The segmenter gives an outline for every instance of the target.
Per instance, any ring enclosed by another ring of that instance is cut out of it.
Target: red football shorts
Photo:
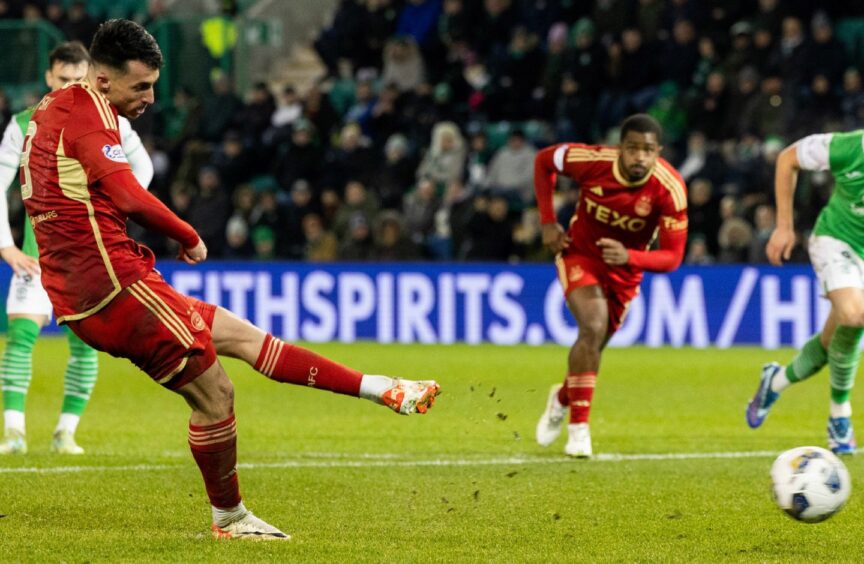
[[[570,295],[577,288],[593,285],[599,285],[606,299],[609,317],[609,324],[608,331],[610,335],[619,329],[629,308],[630,302],[639,294],[639,283],[633,284],[626,284],[616,280],[610,275],[611,271],[610,267],[600,260],[580,255],[568,254],[556,256],[556,265],[560,283],[564,289],[565,297]]]
[[[107,306],[92,315],[82,319],[68,322],[69,328],[85,342],[94,348],[117,357],[127,358],[158,383],[174,391],[192,381],[216,361],[216,353],[212,342],[211,331],[216,306],[179,294],[154,270],[144,278],[121,291]]]

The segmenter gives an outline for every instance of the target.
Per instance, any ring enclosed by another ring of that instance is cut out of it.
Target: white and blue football
[[[809,523],[819,522],[828,518],[841,509],[848,499],[851,492],[851,483],[848,471],[840,459],[830,451],[823,448],[812,446],[792,448],[780,454],[773,464],[771,470],[774,497],[779,507],[794,519]]]

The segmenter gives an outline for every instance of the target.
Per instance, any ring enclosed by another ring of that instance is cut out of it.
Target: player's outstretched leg
[[[551,387],[543,414],[537,424],[535,435],[538,444],[545,447],[551,445],[560,434],[563,428],[569,401],[567,395],[566,387],[561,384],[556,384]]]
[[[778,398],[780,393],[790,385],[806,380],[820,371],[828,361],[827,352],[821,341],[824,334],[818,333],[809,339],[790,362],[785,367],[781,367],[776,363],[772,362],[763,366],[760,376],[759,388],[746,409],[746,416],[748,424],[751,428],[757,428],[764,422],[770,408]]]
[[[242,503],[236,466],[236,446],[237,438],[236,423],[233,411],[233,386],[218,361],[191,382],[176,391],[183,396],[192,408],[189,426],[189,443],[192,454],[201,472],[211,504],[212,520],[211,529],[214,537],[220,539],[253,540],[290,540],[290,536],[253,515]]]
[[[0,454],[25,454],[27,450],[25,427],[25,403],[32,375],[32,357],[33,347],[41,329],[38,323],[28,318],[12,318],[9,323],[7,338],[7,345],[0,363],[0,375],[2,373],[4,414],[4,436],[0,446]]]
[[[416,381],[379,375],[367,375],[324,357],[302,347],[290,344],[262,331],[223,308],[216,308],[212,327],[213,341],[218,354],[244,360],[256,370],[271,379],[279,382],[312,387],[350,396],[365,398],[388,407],[397,413],[405,415],[426,413],[433,405],[441,387],[433,380]]]
[[[95,349],[86,344],[67,327],[66,329],[70,352],[64,379],[64,397],[60,416],[52,438],[51,448],[53,452],[60,454],[83,454],[84,450],[75,442],[75,434],[80,418],[88,403],[95,385],[98,372],[98,355]]]

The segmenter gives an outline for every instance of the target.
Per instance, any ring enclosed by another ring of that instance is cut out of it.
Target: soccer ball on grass
[[[845,466],[836,455],[825,449],[813,446],[792,448],[780,454],[773,464],[771,470],[774,497],[779,507],[796,520],[811,523],[823,521],[839,511],[848,499],[851,492],[851,483],[849,474]]]

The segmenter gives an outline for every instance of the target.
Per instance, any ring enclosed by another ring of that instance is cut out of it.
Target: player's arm
[[[686,211],[683,215],[665,216],[660,220],[664,223],[659,227],[659,249],[653,250],[645,250],[627,249],[617,240],[602,238],[597,243],[602,249],[603,260],[608,264],[615,265],[628,265],[642,270],[654,272],[670,272],[676,270],[682,262],[685,254],[687,235],[687,220]]]
[[[799,170],[829,170],[829,147],[832,134],[819,134],[808,136],[785,148],[779,155],[776,162],[775,173],[776,226],[766,246],[766,256],[772,265],[781,265],[783,260],[789,260],[796,241],[794,226],[794,197]]]
[[[556,220],[553,198],[557,175],[564,172],[564,163],[568,146],[564,144],[550,146],[541,150],[535,155],[534,172],[534,187],[540,216],[542,237],[543,244],[556,254],[568,247],[571,241],[564,229]]]
[[[20,162],[23,145],[23,136],[17,122],[13,118],[7,126],[0,144],[0,195],[0,257],[7,262],[16,274],[20,275],[29,274],[34,275],[40,272],[38,260],[25,254],[15,245],[10,226],[7,196],[8,190],[20,170]]]
[[[147,189],[154,176],[154,165],[139,136],[125,117],[118,116],[118,124],[121,140],[121,145],[134,175],[141,186]]]
[[[120,211],[144,227],[150,229],[177,241],[181,246],[180,258],[190,263],[203,261],[206,257],[206,248],[194,228],[177,216],[157,198],[142,188],[130,170],[126,169],[112,172],[101,179],[100,184],[102,189]]]

